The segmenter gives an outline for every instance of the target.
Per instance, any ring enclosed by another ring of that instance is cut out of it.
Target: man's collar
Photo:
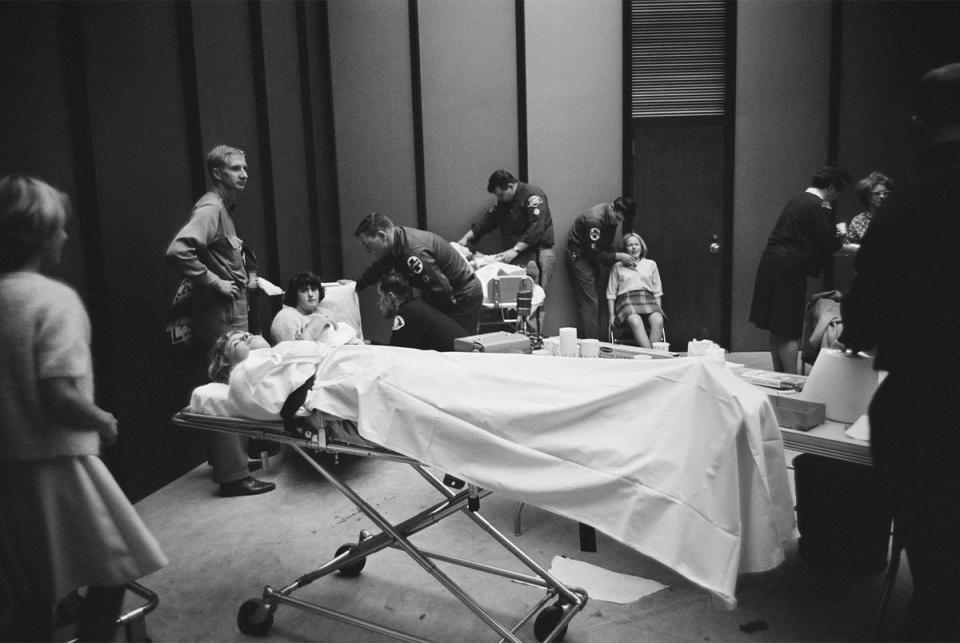
[[[821,200],[821,207],[825,209],[833,209],[832,203],[825,198],[826,190],[822,190],[818,188],[810,186],[804,191],[815,196]]]

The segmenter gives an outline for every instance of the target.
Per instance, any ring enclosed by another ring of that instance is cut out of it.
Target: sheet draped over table
[[[231,374],[230,395],[240,415],[274,419],[287,394],[315,371],[316,380],[305,407],[356,422],[361,437],[473,483],[585,523],[655,559],[734,606],[737,574],[769,570],[783,562],[783,542],[793,536],[794,517],[781,436],[768,398],[710,359],[638,360],[584,359],[505,354],[447,353],[375,346],[318,347],[304,342],[292,342],[255,352]]]

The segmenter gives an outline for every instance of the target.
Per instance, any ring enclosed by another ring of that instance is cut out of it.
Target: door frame
[[[724,130],[724,151],[723,190],[721,232],[722,238],[721,250],[720,343],[729,348],[732,335],[733,218],[734,189],[736,77],[736,40],[737,6],[736,0],[727,0],[725,16],[725,81],[723,126]],[[622,194],[631,195],[635,193],[634,172],[632,98],[632,0],[622,0],[622,130],[623,134],[622,151]]]

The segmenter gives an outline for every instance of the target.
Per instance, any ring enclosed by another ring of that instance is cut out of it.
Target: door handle
[[[717,254],[720,252],[721,246],[718,235],[714,234],[712,237],[711,243],[709,244],[708,249],[711,254]]]

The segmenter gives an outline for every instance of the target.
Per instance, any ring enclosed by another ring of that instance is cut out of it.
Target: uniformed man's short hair
[[[294,276],[289,282],[283,297],[283,304],[289,306],[296,307],[298,302],[297,295],[301,290],[307,287],[312,287],[318,290],[318,301],[322,301],[325,296],[325,290],[322,282],[319,276],[312,272],[301,272]]]
[[[833,187],[838,190],[842,190],[851,182],[851,178],[848,172],[837,167],[829,166],[825,166],[815,175],[811,179],[810,186],[820,189],[825,189]]]
[[[237,155],[245,156],[245,152],[241,149],[225,145],[217,145],[208,152],[206,156],[206,166],[208,175],[212,178],[214,169],[226,167],[229,162],[229,157]]]
[[[488,193],[494,194],[496,189],[504,190],[508,188],[510,184],[519,182],[510,172],[502,169],[498,169],[492,173],[488,180],[487,189]]]
[[[625,219],[630,219],[634,216],[636,208],[636,204],[633,199],[628,196],[621,196],[614,200],[613,205],[614,209],[624,214]]]
[[[377,232],[383,231],[386,232],[394,228],[393,222],[386,216],[380,213],[374,212],[364,217],[356,227],[354,237],[366,236],[370,237],[375,236]]]
[[[411,297],[413,290],[410,280],[403,274],[392,268],[381,276],[380,284],[380,288],[382,292],[395,295],[400,302],[405,301]]]

